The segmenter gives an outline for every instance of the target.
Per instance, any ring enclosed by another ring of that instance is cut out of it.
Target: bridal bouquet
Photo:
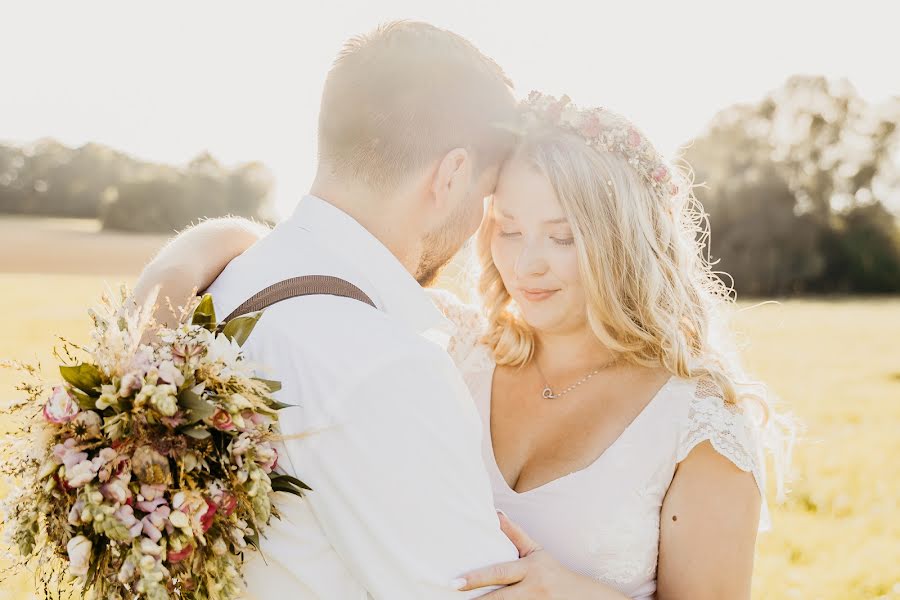
[[[106,599],[147,598],[231,599],[240,594],[242,553],[256,546],[271,517],[278,515],[269,498],[274,490],[302,495],[307,486],[295,478],[274,473],[279,458],[275,448],[277,411],[285,406],[271,397],[280,387],[277,382],[258,378],[240,350],[262,313],[255,313],[217,324],[210,295],[192,300],[180,313],[179,324],[171,329],[154,323],[152,301],[139,307],[123,287],[116,299],[107,295],[90,314],[93,324],[89,346],[79,347],[64,341],[59,385],[45,386],[34,367],[16,363],[35,379],[19,388],[26,396],[5,409],[5,415],[19,427],[9,435],[3,469],[11,491],[4,504],[7,541],[19,549],[18,564],[35,566],[46,596],[54,585],[73,578],[82,584],[82,594]]]

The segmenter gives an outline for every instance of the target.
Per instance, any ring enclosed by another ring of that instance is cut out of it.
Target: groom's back
[[[247,569],[250,593],[260,598],[290,590],[310,598],[420,598],[461,597],[445,584],[465,570],[517,557],[516,552],[498,529],[489,487],[480,454],[480,421],[462,380],[445,351],[426,336],[444,321],[421,289],[386,248],[347,215],[317,198],[303,198],[295,214],[228,266],[210,288],[218,315],[225,315],[255,293],[278,281],[304,275],[333,275],[356,285],[376,303],[377,309],[353,299],[313,295],[284,301],[267,308],[244,349],[249,359],[268,369],[263,376],[283,382],[279,400],[297,407],[281,410],[281,431],[286,437],[297,436],[280,446],[279,467],[309,484],[315,490],[303,500],[280,494],[279,503],[289,519],[274,521],[263,546],[269,565],[254,559]]]

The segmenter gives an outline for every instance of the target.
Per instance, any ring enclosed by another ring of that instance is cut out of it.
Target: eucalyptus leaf
[[[64,380],[74,387],[88,394],[98,393],[102,380],[102,376],[99,370],[96,366],[88,364],[82,364],[75,366],[60,366],[60,372]]]
[[[215,411],[215,406],[190,389],[184,389],[178,395],[178,403],[187,413],[191,423],[199,421],[212,416]]]
[[[282,390],[282,385],[279,381],[271,380],[260,378],[252,378],[255,380],[266,384],[268,388],[270,393],[273,393]]]
[[[270,477],[273,487],[277,483],[288,483],[293,486],[306,490],[312,491],[312,489],[300,480],[295,477],[285,474],[277,474]]]
[[[260,550],[259,533],[255,530],[253,530],[253,533],[249,535],[245,535],[246,540],[258,551]]]
[[[267,399],[267,403],[270,408],[276,411],[286,408],[296,406],[296,405],[284,403],[274,399],[270,398],[271,399]]]
[[[232,319],[223,328],[222,332],[227,338],[235,340],[239,346],[243,345],[258,322],[264,311],[255,311]]]
[[[211,294],[204,294],[193,314],[192,321],[193,325],[201,326],[212,331],[216,325],[216,318]]]
[[[188,427],[180,430],[183,434],[195,439],[200,440],[206,439],[211,437],[211,433],[207,429],[200,427]]]
[[[287,482],[280,481],[271,483],[273,492],[283,492],[298,496],[303,496],[304,494],[303,490],[298,488]]]

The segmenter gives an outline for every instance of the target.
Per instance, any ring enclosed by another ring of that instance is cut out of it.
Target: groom
[[[291,216],[227,267],[210,288],[217,314],[225,315],[260,290],[279,281],[303,275],[325,275],[342,279],[359,288],[374,304],[324,294],[290,299],[269,307],[244,349],[250,360],[270,369],[270,376],[284,383],[279,400],[298,406],[281,411],[281,428],[286,440],[280,450],[280,467],[313,487],[305,499],[279,497],[282,520],[273,520],[260,555],[252,553],[246,568],[249,595],[255,598],[408,600],[475,597],[491,589],[458,593],[450,582],[465,571],[518,558],[516,549],[500,530],[480,452],[481,423],[467,389],[444,348],[450,326],[422,290],[476,230],[483,216],[483,198],[492,193],[500,164],[514,143],[500,125],[513,119],[514,103],[509,80],[495,63],[458,35],[421,23],[399,21],[347,42],[325,82],[319,121],[319,165],[310,195],[302,199]]]

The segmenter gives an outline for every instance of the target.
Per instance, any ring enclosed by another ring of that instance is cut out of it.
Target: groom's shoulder
[[[328,370],[334,366],[345,368],[348,364],[362,371],[368,366],[388,363],[393,359],[407,361],[412,360],[429,364],[451,360],[440,347],[378,309],[357,300],[323,295],[289,299],[269,307],[260,320],[254,333],[263,344],[283,348],[305,364]]]

